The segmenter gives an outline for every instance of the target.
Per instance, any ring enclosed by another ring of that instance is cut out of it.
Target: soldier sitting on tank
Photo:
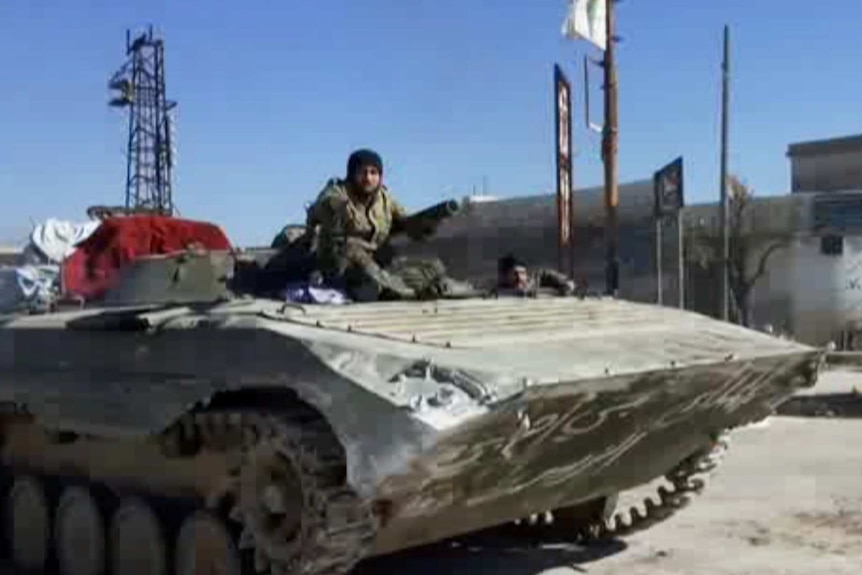
[[[382,182],[383,166],[381,157],[374,151],[364,149],[353,152],[348,158],[346,179],[331,179],[307,212],[306,231],[312,239],[310,247],[316,254],[317,270],[326,285],[343,289],[354,301],[373,301],[379,299],[412,299],[417,297],[417,285],[408,285],[402,273],[385,269],[393,263],[393,253],[389,245],[390,238],[399,233],[405,233],[413,240],[422,240],[432,231],[411,224],[407,213]],[[439,273],[437,266],[432,265],[425,277]],[[410,268],[402,262],[398,267],[402,270]]]
[[[530,273],[525,263],[518,259],[512,253],[498,259],[498,277],[495,292],[499,295],[535,296],[540,288],[550,288],[560,295],[572,295],[575,291],[576,287],[575,283],[563,274],[549,269],[538,269]]]

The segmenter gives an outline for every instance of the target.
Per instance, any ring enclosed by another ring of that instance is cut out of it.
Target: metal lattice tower
[[[152,28],[131,42],[130,30],[126,34],[126,48],[127,62],[111,77],[109,88],[120,93],[110,101],[110,106],[127,108],[129,115],[129,128],[127,154],[126,209],[151,211],[172,216],[175,210],[172,199],[172,170],[174,163],[174,156],[171,112],[177,103],[166,99],[164,57],[164,40],[154,37]]]

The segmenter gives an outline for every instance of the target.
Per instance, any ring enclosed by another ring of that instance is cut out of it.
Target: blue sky
[[[315,196],[328,177],[342,174],[347,154],[357,146],[372,146],[384,156],[387,182],[410,209],[481,187],[500,197],[553,191],[552,66],[559,61],[575,84],[576,187],[601,183],[598,137],[583,130],[580,57],[590,47],[560,37],[566,0],[292,0],[197,0],[0,0],[0,201],[0,241],[26,235],[32,221],[52,217],[83,219],[87,205],[124,202],[126,121],[121,111],[107,107],[107,79],[122,63],[126,28],[153,22],[166,38],[168,96],[178,101],[175,200],[184,216],[217,221],[237,244],[267,243],[284,222],[302,219],[302,205]],[[734,61],[731,167],[763,194],[783,193],[788,187],[787,143],[862,132],[862,46],[858,34],[862,5],[858,0],[832,0],[828,10],[815,10],[810,0],[629,0],[619,5],[620,145],[620,179],[642,179],[678,154],[685,155],[689,201],[705,201],[717,195],[722,24],[732,25]]]

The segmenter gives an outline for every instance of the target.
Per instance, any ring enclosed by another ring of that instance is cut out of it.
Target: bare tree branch
[[[750,280],[753,285],[756,281],[766,273],[768,261],[771,255],[778,250],[787,247],[789,242],[786,240],[779,240],[769,245],[761,254],[755,272],[751,275]]]
[[[788,246],[792,238],[792,234],[779,234],[759,229],[757,222],[753,222],[753,191],[736,176],[730,176],[728,184],[729,188],[729,262],[728,260],[729,289],[733,305],[732,311],[738,322],[749,325],[749,305],[750,295],[757,281],[767,273],[770,257],[779,250]],[[693,229],[689,239],[689,257],[704,269],[723,264],[723,246],[721,230],[713,227],[709,229]],[[751,263],[756,256],[756,264],[752,272]],[[765,249],[758,249],[766,243]]]

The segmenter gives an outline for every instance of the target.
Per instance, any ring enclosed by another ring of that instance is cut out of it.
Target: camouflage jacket
[[[367,206],[351,196],[344,181],[337,179],[331,179],[307,212],[306,227],[314,239],[318,262],[324,273],[343,273],[349,254],[358,251],[373,252],[388,240],[390,236],[402,228],[407,214],[403,207],[394,199],[386,187],[382,186]]]
[[[565,274],[549,269],[539,269],[534,274],[532,278],[534,284],[539,288],[552,288],[561,291],[566,292],[573,288],[573,282]]]
[[[293,243],[304,236],[305,232],[305,228],[303,226],[287,225],[274,237],[269,248],[276,249],[281,249]]]
[[[556,290],[561,295],[571,295],[574,290],[574,282],[567,277],[566,275],[551,269],[539,269],[529,272],[529,283],[527,288],[523,291],[498,285],[494,291],[501,295],[529,295],[542,288],[548,288]]]

